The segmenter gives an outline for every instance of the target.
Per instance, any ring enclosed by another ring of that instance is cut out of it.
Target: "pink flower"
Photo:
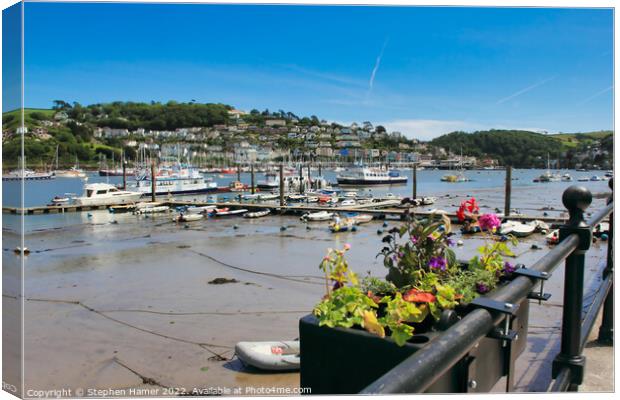
[[[501,226],[501,221],[497,216],[497,215],[489,213],[490,214],[483,214],[483,215],[479,217],[478,221],[481,228],[483,230],[493,231]]]
[[[347,242],[344,246],[344,250],[349,250],[351,247],[352,246],[348,243]]]

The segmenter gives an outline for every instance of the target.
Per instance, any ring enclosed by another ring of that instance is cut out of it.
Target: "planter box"
[[[356,394],[415,352],[425,346],[433,346],[433,341],[441,332],[430,332],[417,334],[401,348],[388,338],[381,338],[360,329],[353,329],[320,327],[316,318],[312,314],[300,319],[301,370],[300,383],[301,387],[310,387],[312,394]],[[525,299],[521,304],[513,322],[512,329],[517,331],[518,337],[512,344],[512,360],[508,360],[508,353],[500,340],[486,337],[481,340],[478,346],[438,379],[426,392],[435,393],[488,392],[501,377],[507,374],[508,367],[523,351],[527,342],[527,332],[529,308],[529,300]],[[468,387],[467,382],[472,379],[476,380],[477,384],[475,388]]]

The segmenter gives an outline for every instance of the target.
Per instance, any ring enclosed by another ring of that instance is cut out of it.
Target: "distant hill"
[[[548,153],[552,159],[561,158],[561,153],[573,149],[580,148],[596,140],[613,139],[613,131],[548,135],[535,132],[518,130],[489,130],[487,131],[477,131],[472,133],[460,132],[453,132],[439,137],[431,141],[431,145],[448,149],[455,153],[462,151],[464,155],[480,157],[486,156],[499,160],[500,164],[526,168],[536,166],[541,167],[545,165]]]

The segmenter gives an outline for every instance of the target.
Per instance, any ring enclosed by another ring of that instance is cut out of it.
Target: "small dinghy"
[[[156,213],[165,212],[169,211],[170,207],[168,206],[155,206],[153,207],[144,207],[139,209],[135,211],[135,214],[141,214]]]
[[[254,212],[248,212],[244,214],[244,217],[247,218],[258,218],[263,217],[269,214],[270,212],[270,210],[266,209],[267,210],[263,210]]]
[[[355,225],[355,221],[353,219],[347,218],[346,219],[342,219],[334,221],[335,222],[330,223],[329,228],[332,233],[343,232],[350,230]]]
[[[277,342],[238,342],[235,347],[235,352],[238,358],[245,364],[262,370],[281,371],[291,371],[300,369],[300,341],[283,341]]]
[[[189,222],[196,221],[200,220],[204,218],[204,214],[180,214],[176,216],[173,219],[174,222]]]
[[[352,217],[351,218],[355,223],[356,224],[358,225],[370,222],[373,218],[373,216],[369,214],[359,214]]]
[[[303,215],[299,218],[303,221],[325,221],[330,220],[333,218],[334,214],[326,211],[319,211],[321,212],[311,213],[307,213]]]
[[[286,199],[292,202],[296,202],[305,201],[307,196],[299,194],[297,195],[288,195]]]
[[[258,199],[262,201],[272,200],[277,199],[279,198],[279,194],[267,193],[261,193],[263,194],[259,194]]]
[[[340,206],[352,206],[356,205],[356,204],[355,200],[347,199],[345,200],[343,200],[340,204]]]
[[[538,224],[534,221],[527,223],[516,221],[508,221],[502,224],[499,231],[500,235],[505,235],[510,234],[516,237],[526,237],[530,235],[536,231]]]
[[[188,207],[186,208],[186,212],[192,214],[201,214],[208,213],[216,209],[216,206],[210,205],[208,206],[194,206]]]
[[[546,240],[548,244],[553,245],[559,243],[559,230],[556,229],[556,230],[551,231],[550,233],[546,235]]]
[[[422,197],[421,204],[424,205],[430,205],[434,204],[437,199],[436,197],[424,197],[423,199]]]
[[[246,209],[244,209],[230,210],[226,208],[227,209],[215,209],[213,216],[219,217],[226,216],[230,216],[243,214],[249,211]],[[226,211],[221,211],[221,210],[225,210]]]
[[[51,201],[53,205],[59,205],[67,203],[70,201],[70,198],[65,196],[63,197],[59,196],[55,196]]]

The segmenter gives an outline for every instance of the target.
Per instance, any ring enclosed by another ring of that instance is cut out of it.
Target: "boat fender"
[[[608,235],[604,233],[600,235],[600,237],[602,241],[607,241],[608,239]]]
[[[234,230],[235,228],[235,230],[239,228],[239,226],[238,225],[234,225],[233,228]]]
[[[87,217],[90,218],[93,216],[91,213],[87,213]]]
[[[386,222],[384,222],[383,225],[384,229],[386,227],[388,227],[388,223]]]
[[[281,226],[280,229],[280,231],[284,231],[288,228],[285,226]]]
[[[352,232],[356,232],[357,231],[357,227],[356,226],[352,226],[351,229]]]
[[[378,229],[377,232],[378,236],[379,235],[383,234],[383,230],[382,229]]]
[[[189,229],[190,227],[190,225],[189,224],[185,224],[184,227],[185,229]]]
[[[311,228],[308,224],[306,227],[306,230],[311,230]]]
[[[542,248],[536,244],[532,244],[531,247],[532,250],[539,250]]]

